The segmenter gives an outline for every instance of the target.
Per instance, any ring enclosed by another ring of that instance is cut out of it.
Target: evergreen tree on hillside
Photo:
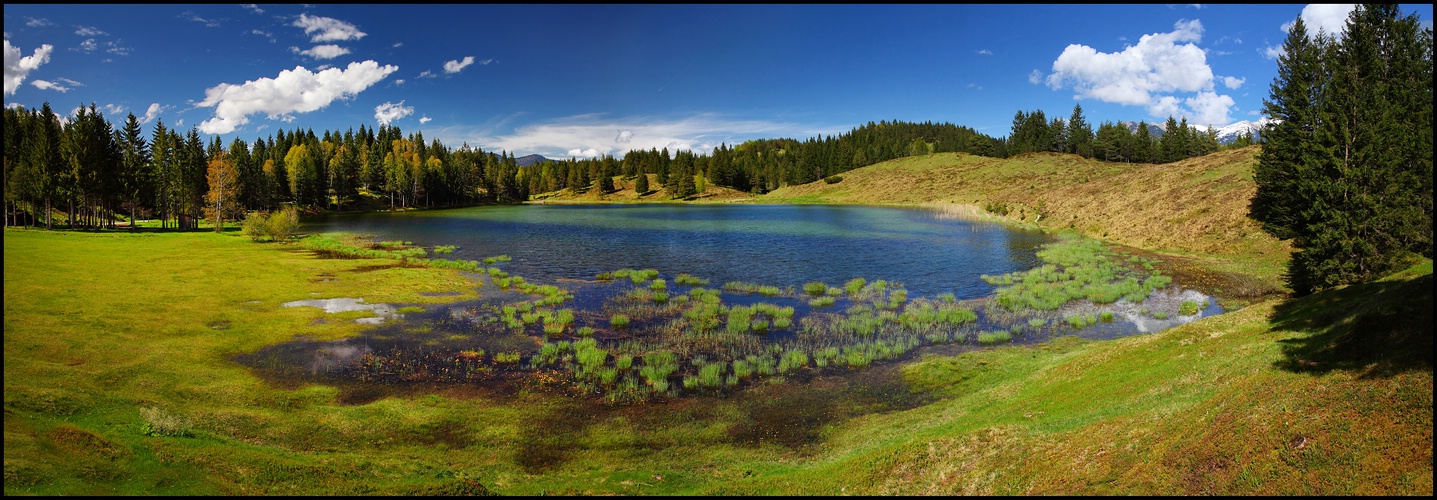
[[[646,173],[641,172],[637,174],[634,188],[637,196],[641,196],[647,193],[650,189],[648,178]]]
[[[1395,270],[1405,250],[1431,258],[1432,157],[1431,152],[1431,30],[1420,30],[1415,15],[1399,19],[1394,5],[1363,5],[1352,11],[1341,39],[1310,38],[1300,19],[1291,27],[1265,109],[1276,122],[1263,132],[1264,146],[1253,175],[1258,186],[1250,212],[1273,236],[1292,240],[1296,250],[1289,264],[1288,282],[1296,293],[1305,294],[1335,286],[1372,280]]]
[[[1077,103],[1067,124],[1066,133],[1067,137],[1066,152],[1080,155],[1086,158],[1090,158],[1094,156],[1092,149],[1093,131],[1083,115],[1081,105]]]

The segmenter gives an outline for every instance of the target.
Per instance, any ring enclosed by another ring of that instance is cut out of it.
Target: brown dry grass
[[[940,208],[960,216],[991,216],[984,208],[1001,204],[1008,206],[1008,219],[1050,230],[1073,230],[1112,243],[1186,257],[1214,270],[1252,275],[1275,285],[1292,250],[1291,245],[1267,234],[1247,215],[1249,203],[1257,188],[1251,177],[1260,147],[1253,146],[1162,165],[1100,162],[1066,154],[1033,153],[1000,160],[956,152],[903,158],[843,173],[843,181],[834,185],[818,182],[781,188],[762,197],[759,201],[784,202],[923,205]]]

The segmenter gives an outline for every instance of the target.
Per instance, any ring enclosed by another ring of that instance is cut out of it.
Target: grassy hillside
[[[1257,187],[1251,179],[1259,147],[1253,146],[1162,165],[1097,162],[1069,154],[1033,153],[1000,160],[956,152],[902,158],[842,173],[840,183],[817,182],[780,188],[757,199],[763,202],[889,204],[926,205],[970,216],[1003,216],[1014,221],[1052,230],[1072,230],[1116,244],[1180,256],[1216,271],[1251,275],[1265,282],[1257,288],[1278,286],[1291,247],[1265,233],[1247,215],[1248,204]]]
[[[375,388],[357,401],[349,387],[266,383],[230,357],[301,335],[333,339],[354,333],[356,312],[328,316],[313,308],[279,308],[286,300],[362,296],[370,302],[427,303],[447,300],[418,292],[473,292],[472,285],[443,269],[392,267],[392,261],[319,259],[305,252],[214,233],[114,235],[8,230],[5,235],[5,493],[10,494],[383,494],[407,493],[792,494],[1432,494],[1431,262],[1382,282],[1353,286],[1293,301],[1271,301],[1152,335],[1099,343],[1064,339],[1045,345],[930,356],[908,366],[876,366],[859,378],[894,377],[884,385],[851,385],[840,377],[751,389],[733,396],[614,408],[549,394],[536,385],[511,394],[464,386]]]

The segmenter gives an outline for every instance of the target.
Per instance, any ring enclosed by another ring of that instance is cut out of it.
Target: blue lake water
[[[505,254],[514,259],[501,267],[534,283],[552,284],[561,279],[591,280],[600,273],[625,268],[659,270],[666,280],[684,272],[711,281],[712,288],[734,280],[795,289],[812,280],[838,287],[853,277],[902,283],[913,297],[952,293],[960,299],[980,298],[994,290],[978,276],[1025,270],[1041,264],[1034,253],[1053,238],[1042,233],[1017,231],[994,224],[955,220],[933,210],[860,206],[772,205],[531,205],[481,207],[408,213],[339,215],[304,224],[303,231],[368,233],[381,240],[404,240],[420,246],[459,245],[451,259],[474,260]]]

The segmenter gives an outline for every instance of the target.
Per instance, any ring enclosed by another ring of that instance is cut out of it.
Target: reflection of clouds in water
[[[1069,315],[1098,314],[1104,311],[1112,312],[1116,320],[1120,320],[1131,326],[1138,333],[1154,333],[1224,312],[1211,297],[1194,290],[1182,290],[1164,289],[1155,291],[1144,301],[1136,304],[1123,299],[1108,305],[1098,305],[1085,301],[1062,309],[1059,316],[1065,318]],[[1181,304],[1186,301],[1191,301],[1200,305],[1197,314],[1183,316],[1178,314]],[[1083,328],[1087,332],[1096,327],[1101,330],[1111,330],[1115,327],[1098,324]],[[1166,319],[1158,319],[1152,316],[1158,312],[1166,313]]]
[[[304,306],[322,308],[326,313],[330,313],[369,310],[379,315],[375,317],[361,318],[355,321],[363,324],[379,324],[391,318],[401,318],[404,316],[397,314],[397,309],[389,304],[364,304],[364,298],[335,298],[333,299],[318,299],[294,301],[282,304],[283,307],[299,307]]]
[[[340,367],[351,365],[361,357],[374,351],[367,345],[352,345],[337,344],[318,349],[314,353],[314,357],[308,365],[310,375],[331,372]]]

